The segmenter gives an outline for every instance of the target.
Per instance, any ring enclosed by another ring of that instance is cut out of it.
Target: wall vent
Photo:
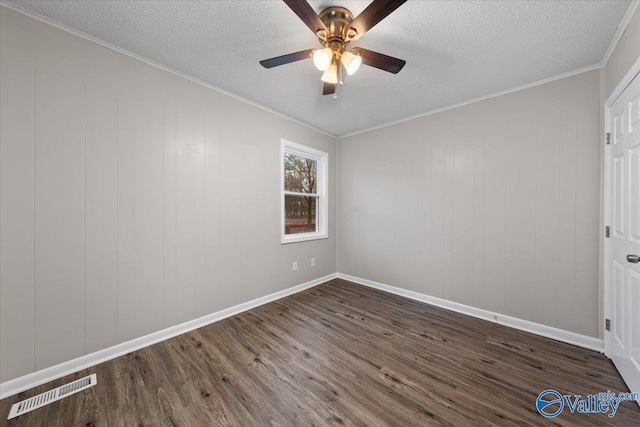
[[[96,374],[92,374],[92,375],[79,379],[67,384],[14,404],[11,408],[7,420],[14,418],[66,397],[93,386],[97,384],[97,378]]]

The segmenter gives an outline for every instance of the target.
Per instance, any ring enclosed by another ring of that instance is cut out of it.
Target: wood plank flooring
[[[601,354],[490,323],[340,280],[333,281],[174,338],[0,401],[0,423],[12,426],[269,426],[369,425],[374,426],[455,425],[640,425],[640,408],[633,402],[623,402],[613,420],[602,414],[571,414],[568,410],[548,421],[535,410],[535,399],[542,390],[550,388],[566,393],[585,395],[610,390],[617,392],[628,390],[611,362]],[[97,386],[7,422],[6,417],[13,403],[94,372],[99,376]]]

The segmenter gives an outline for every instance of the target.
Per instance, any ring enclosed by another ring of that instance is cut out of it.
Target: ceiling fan
[[[318,15],[306,0],[283,0],[309,28],[315,33],[323,47],[319,49],[309,49],[260,61],[260,64],[266,68],[270,68],[306,59],[312,58],[316,67],[323,72],[321,79],[323,83],[323,95],[336,94],[337,85],[342,83],[343,66],[349,76],[354,74],[362,63],[395,74],[402,69],[406,61],[359,47],[348,50],[347,47],[350,42],[361,37],[369,30],[408,0],[373,0],[361,14],[354,18],[352,14],[348,9],[341,7],[330,7],[325,9]]]

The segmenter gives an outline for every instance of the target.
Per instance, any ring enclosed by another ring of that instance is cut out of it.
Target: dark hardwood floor
[[[174,338],[0,401],[0,423],[16,426],[200,426],[215,425],[260,426],[385,425],[402,426],[425,425],[640,425],[640,410],[634,402],[623,402],[613,419],[601,414],[571,414],[567,409],[554,419],[545,419],[535,411],[536,395],[549,387],[564,393],[585,395],[610,390],[617,392],[628,390],[611,362],[600,354],[343,281],[333,281]],[[96,371],[99,384],[92,388],[6,422],[11,404]]]

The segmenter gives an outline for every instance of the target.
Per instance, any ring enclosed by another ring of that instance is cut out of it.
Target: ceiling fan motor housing
[[[353,19],[353,15],[348,9],[341,7],[330,7],[323,10],[318,16],[328,29],[328,33],[322,29],[317,34],[321,44],[326,47],[330,47],[335,52],[341,53],[345,49],[351,38],[355,37],[354,30],[349,26]]]

